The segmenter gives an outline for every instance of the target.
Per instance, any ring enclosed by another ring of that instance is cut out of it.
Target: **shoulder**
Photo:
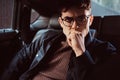
[[[62,30],[58,30],[50,29],[42,29],[44,30],[39,30],[34,37],[32,42],[34,42],[36,40],[42,40],[54,37],[58,35],[62,34]]]
[[[95,38],[92,43],[92,45],[94,48],[95,52],[104,53],[106,53],[111,54],[116,53],[116,49],[110,42],[106,41],[102,41]]]

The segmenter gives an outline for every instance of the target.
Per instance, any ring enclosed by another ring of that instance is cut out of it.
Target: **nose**
[[[77,29],[79,26],[76,20],[75,19],[71,28],[72,29]]]

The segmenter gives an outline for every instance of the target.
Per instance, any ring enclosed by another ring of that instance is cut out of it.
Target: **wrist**
[[[81,56],[84,52],[85,51],[79,50],[74,50],[76,57],[77,57]]]

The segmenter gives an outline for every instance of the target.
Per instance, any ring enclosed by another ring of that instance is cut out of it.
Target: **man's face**
[[[63,29],[63,33],[67,36],[65,37],[69,36],[69,34],[76,32],[81,33],[84,37],[88,34],[89,30],[89,26],[91,25],[93,20],[93,16],[92,16],[90,11],[88,10],[76,8],[73,8],[69,9],[67,11],[63,12],[60,13],[62,14],[61,17],[60,16],[58,20],[60,24]]]

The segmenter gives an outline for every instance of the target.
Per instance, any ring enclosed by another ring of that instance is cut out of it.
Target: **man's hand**
[[[82,52],[85,52],[85,46],[84,42],[85,38],[83,34],[80,32],[79,32],[74,31],[70,33],[67,37],[67,41],[70,46],[71,46],[74,51],[76,55],[77,56],[75,57],[80,56],[84,53]]]

